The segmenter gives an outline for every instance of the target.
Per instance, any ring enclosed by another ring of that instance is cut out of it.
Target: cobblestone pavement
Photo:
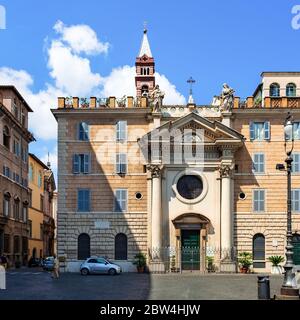
[[[179,300],[194,299],[198,300],[223,299],[235,300],[242,299],[257,299],[257,274],[206,274],[206,275],[194,273],[172,274],[147,274],[125,273],[118,276],[99,275],[81,276],[80,274],[68,273],[61,274],[61,277],[57,280],[51,278],[51,274],[38,269],[22,269],[18,270],[12,270],[7,272],[7,290],[0,290],[0,300],[10,299],[11,300],[43,300],[47,299],[56,300],[133,300],[160,299],[164,300],[169,299]],[[280,287],[282,283],[282,276],[270,276],[271,293],[271,297],[279,293]]]

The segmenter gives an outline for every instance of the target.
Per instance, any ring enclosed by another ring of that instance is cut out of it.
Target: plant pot
[[[271,269],[271,274],[282,274],[282,268],[279,264],[278,266],[272,266]]]
[[[247,267],[241,267],[240,270],[240,272],[245,274],[248,273],[249,268]]]
[[[145,267],[137,267],[138,274],[139,273],[144,273],[144,271]]]

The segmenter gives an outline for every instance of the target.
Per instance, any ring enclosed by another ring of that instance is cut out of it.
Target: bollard
[[[6,273],[5,269],[1,264],[0,267],[0,290],[5,290],[6,288]]]
[[[258,276],[258,299],[269,300],[270,300],[270,283],[269,276]]]

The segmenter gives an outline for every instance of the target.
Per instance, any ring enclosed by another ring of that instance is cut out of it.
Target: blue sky
[[[0,30],[0,43],[2,44],[0,54],[0,68],[6,67],[16,71],[23,70],[32,78],[33,83],[28,86],[33,94],[45,89],[47,83],[57,88],[57,78],[49,73],[54,70],[49,67],[49,48],[53,40],[60,36],[52,28],[59,19],[67,26],[86,24],[95,31],[100,42],[109,44],[108,52],[89,55],[82,52],[79,57],[89,59],[91,72],[104,78],[110,75],[113,69],[126,65],[133,66],[140,45],[144,20],[148,22],[148,34],[152,52],[155,58],[157,71],[175,85],[177,91],[186,97],[188,93],[187,79],[192,75],[196,80],[194,91],[194,98],[199,105],[211,102],[213,95],[220,93],[222,83],[226,82],[236,90],[236,94],[242,97],[250,96],[259,82],[261,71],[300,71],[300,30],[294,30],[291,25],[292,15],[291,10],[294,5],[300,4],[300,0],[291,1],[281,0],[263,1],[253,0],[249,1],[235,0],[219,1],[215,0],[205,1],[190,0],[177,2],[169,0],[148,2],[142,1],[99,1],[94,0],[76,1],[0,0],[0,4],[6,7],[7,30]],[[51,133],[40,135],[36,126],[32,129],[39,140],[31,146],[31,151],[42,158],[48,150],[55,155],[56,136]],[[68,95],[77,95],[73,91]]]

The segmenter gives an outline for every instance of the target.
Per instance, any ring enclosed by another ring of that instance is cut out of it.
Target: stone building
[[[238,254],[245,251],[253,254],[253,271],[270,271],[270,264],[267,258],[272,255],[284,255],[286,227],[286,173],[276,170],[276,163],[283,163],[285,158],[284,139],[284,123],[287,112],[291,111],[294,117],[294,159],[292,183],[293,225],[296,264],[300,264],[299,240],[300,222],[300,72],[262,72],[262,80],[253,94],[244,101],[233,95],[231,88],[225,84],[221,95],[214,97],[212,105],[167,105],[163,104],[163,93],[156,89],[154,62],[145,29],[140,52],[136,60],[136,88],[137,96],[119,100],[115,97],[82,99],[78,98],[58,98],[58,108],[52,111],[58,123],[58,254],[63,262],[62,267],[66,270],[77,270],[81,261],[91,255],[106,256],[122,265],[124,270],[135,270],[131,262],[137,252],[147,253],[149,269],[153,271],[186,270],[206,271],[208,256],[212,259],[217,271],[236,271]],[[191,95],[188,101],[193,102]]]
[[[15,87],[2,85],[0,89],[0,165],[1,169],[0,176],[0,254],[4,254],[8,257],[10,265],[26,263],[28,254],[28,226],[27,222],[28,214],[29,197],[28,180],[28,144],[34,140],[33,136],[28,130],[28,112],[32,112],[32,110]]]
[[[53,255],[54,251],[54,241],[55,221],[53,215],[53,193],[56,188],[53,174],[49,166],[50,164],[45,165],[40,159],[33,154],[29,153],[29,186],[31,193],[31,197],[28,220],[29,226],[29,254],[28,258],[41,258]]]

